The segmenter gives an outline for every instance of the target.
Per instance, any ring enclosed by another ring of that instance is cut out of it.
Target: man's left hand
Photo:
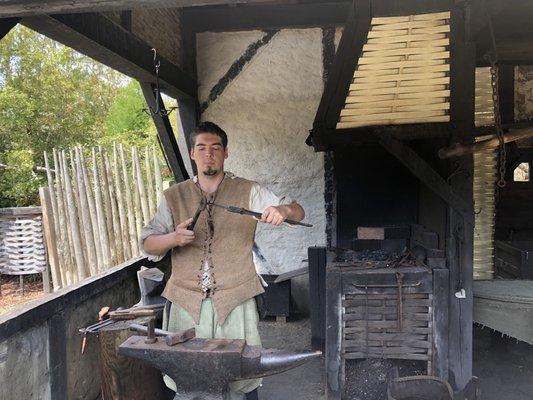
[[[261,217],[261,221],[268,223],[272,225],[277,226],[281,225],[285,220],[287,216],[284,210],[275,206],[270,206],[263,212]]]

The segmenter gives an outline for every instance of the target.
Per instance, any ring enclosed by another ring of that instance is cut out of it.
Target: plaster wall
[[[50,399],[50,393],[48,359],[48,327],[44,324],[33,328],[0,342],[0,399],[6,400],[13,399],[22,399],[33,400]]]
[[[531,119],[533,116],[533,66],[520,66],[515,68],[515,119]]]
[[[269,42],[258,49],[254,56],[248,61],[214,101],[210,101],[202,116],[202,120],[209,120],[218,124],[227,132],[229,139],[229,157],[226,163],[226,170],[248,179],[254,180],[269,188],[279,195],[286,195],[298,201],[306,211],[306,221],[313,224],[314,228],[273,228],[259,223],[256,239],[259,248],[278,274],[303,267],[309,245],[325,245],[324,177],[324,156],[305,144],[323,91],[322,29],[285,29],[277,32]],[[251,44],[264,37],[265,33],[260,31],[203,33],[197,35],[197,63],[200,103],[205,102],[214,87],[228,71],[234,62],[244,54]]]

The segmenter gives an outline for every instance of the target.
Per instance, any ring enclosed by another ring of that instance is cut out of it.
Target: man
[[[246,208],[262,213],[261,221],[278,227],[287,219],[301,221],[306,214],[300,205],[285,198],[280,198],[270,191],[257,184],[224,171],[224,162],[228,157],[227,134],[213,122],[203,122],[191,134],[192,149],[190,155],[197,165],[198,176],[175,185],[166,190],[154,219],[141,232],[141,247],[150,259],[159,259],[171,250],[172,274],[162,295],[171,302],[169,314],[164,320],[164,328],[174,332],[195,327],[197,337],[212,338],[245,339],[249,345],[261,345],[258,329],[258,317],[254,296],[264,292],[253,263],[252,250],[257,222],[254,218],[237,214],[209,205],[210,202]],[[256,379],[231,383],[227,399],[244,399],[244,394],[256,389],[262,381]],[[203,196],[208,204],[205,210],[201,213],[193,230],[187,229]],[[170,378],[165,377],[166,384],[175,390],[175,385]]]

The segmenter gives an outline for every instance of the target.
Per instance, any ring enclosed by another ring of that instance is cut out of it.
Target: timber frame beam
[[[152,113],[152,117],[158,133],[158,137],[170,168],[175,178],[176,182],[181,182],[189,178],[189,175],[185,166],[178,144],[168,117]],[[153,110],[157,109],[165,111],[165,106],[160,95],[158,93],[157,97],[152,84],[141,82],[140,85],[148,106]]]
[[[26,16],[30,16],[46,14],[92,12],[99,11],[128,10],[138,8],[160,8],[191,7],[215,5],[254,4],[268,2],[272,2],[272,0],[49,0],[45,1],[37,0],[0,0],[0,17]]]
[[[231,31],[260,29],[269,30],[273,29],[292,28],[343,26],[351,6],[351,2],[346,0],[336,0],[322,3],[260,4],[252,6],[243,5],[236,7],[196,7],[183,9],[182,19],[195,33],[209,31]]]
[[[65,14],[24,18],[21,23],[106,65],[122,73],[140,81],[154,83],[155,76],[151,46],[99,13],[87,13],[85,14]],[[174,98],[196,98],[196,81],[174,64],[162,57],[158,57],[161,63],[160,68],[160,85],[163,92]]]
[[[19,23],[20,19],[21,18],[6,18],[4,19],[0,19],[0,40],[4,37]]]
[[[333,134],[351,82],[356,67],[370,28],[372,13],[370,0],[365,0],[358,2],[354,2],[352,7],[331,68],[328,74],[328,81],[324,90],[314,121],[309,143],[314,146],[315,151],[323,151],[327,149],[327,137]]]

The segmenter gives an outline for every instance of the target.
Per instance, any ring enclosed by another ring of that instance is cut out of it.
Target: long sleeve
[[[143,255],[147,256],[150,261],[160,261],[164,256],[155,255],[149,254],[144,251],[144,241],[147,237],[155,234],[157,235],[166,234],[174,231],[174,224],[171,212],[164,197],[163,196],[157,210],[153,218],[149,221],[147,225],[142,228],[139,240],[139,244],[141,252]]]

